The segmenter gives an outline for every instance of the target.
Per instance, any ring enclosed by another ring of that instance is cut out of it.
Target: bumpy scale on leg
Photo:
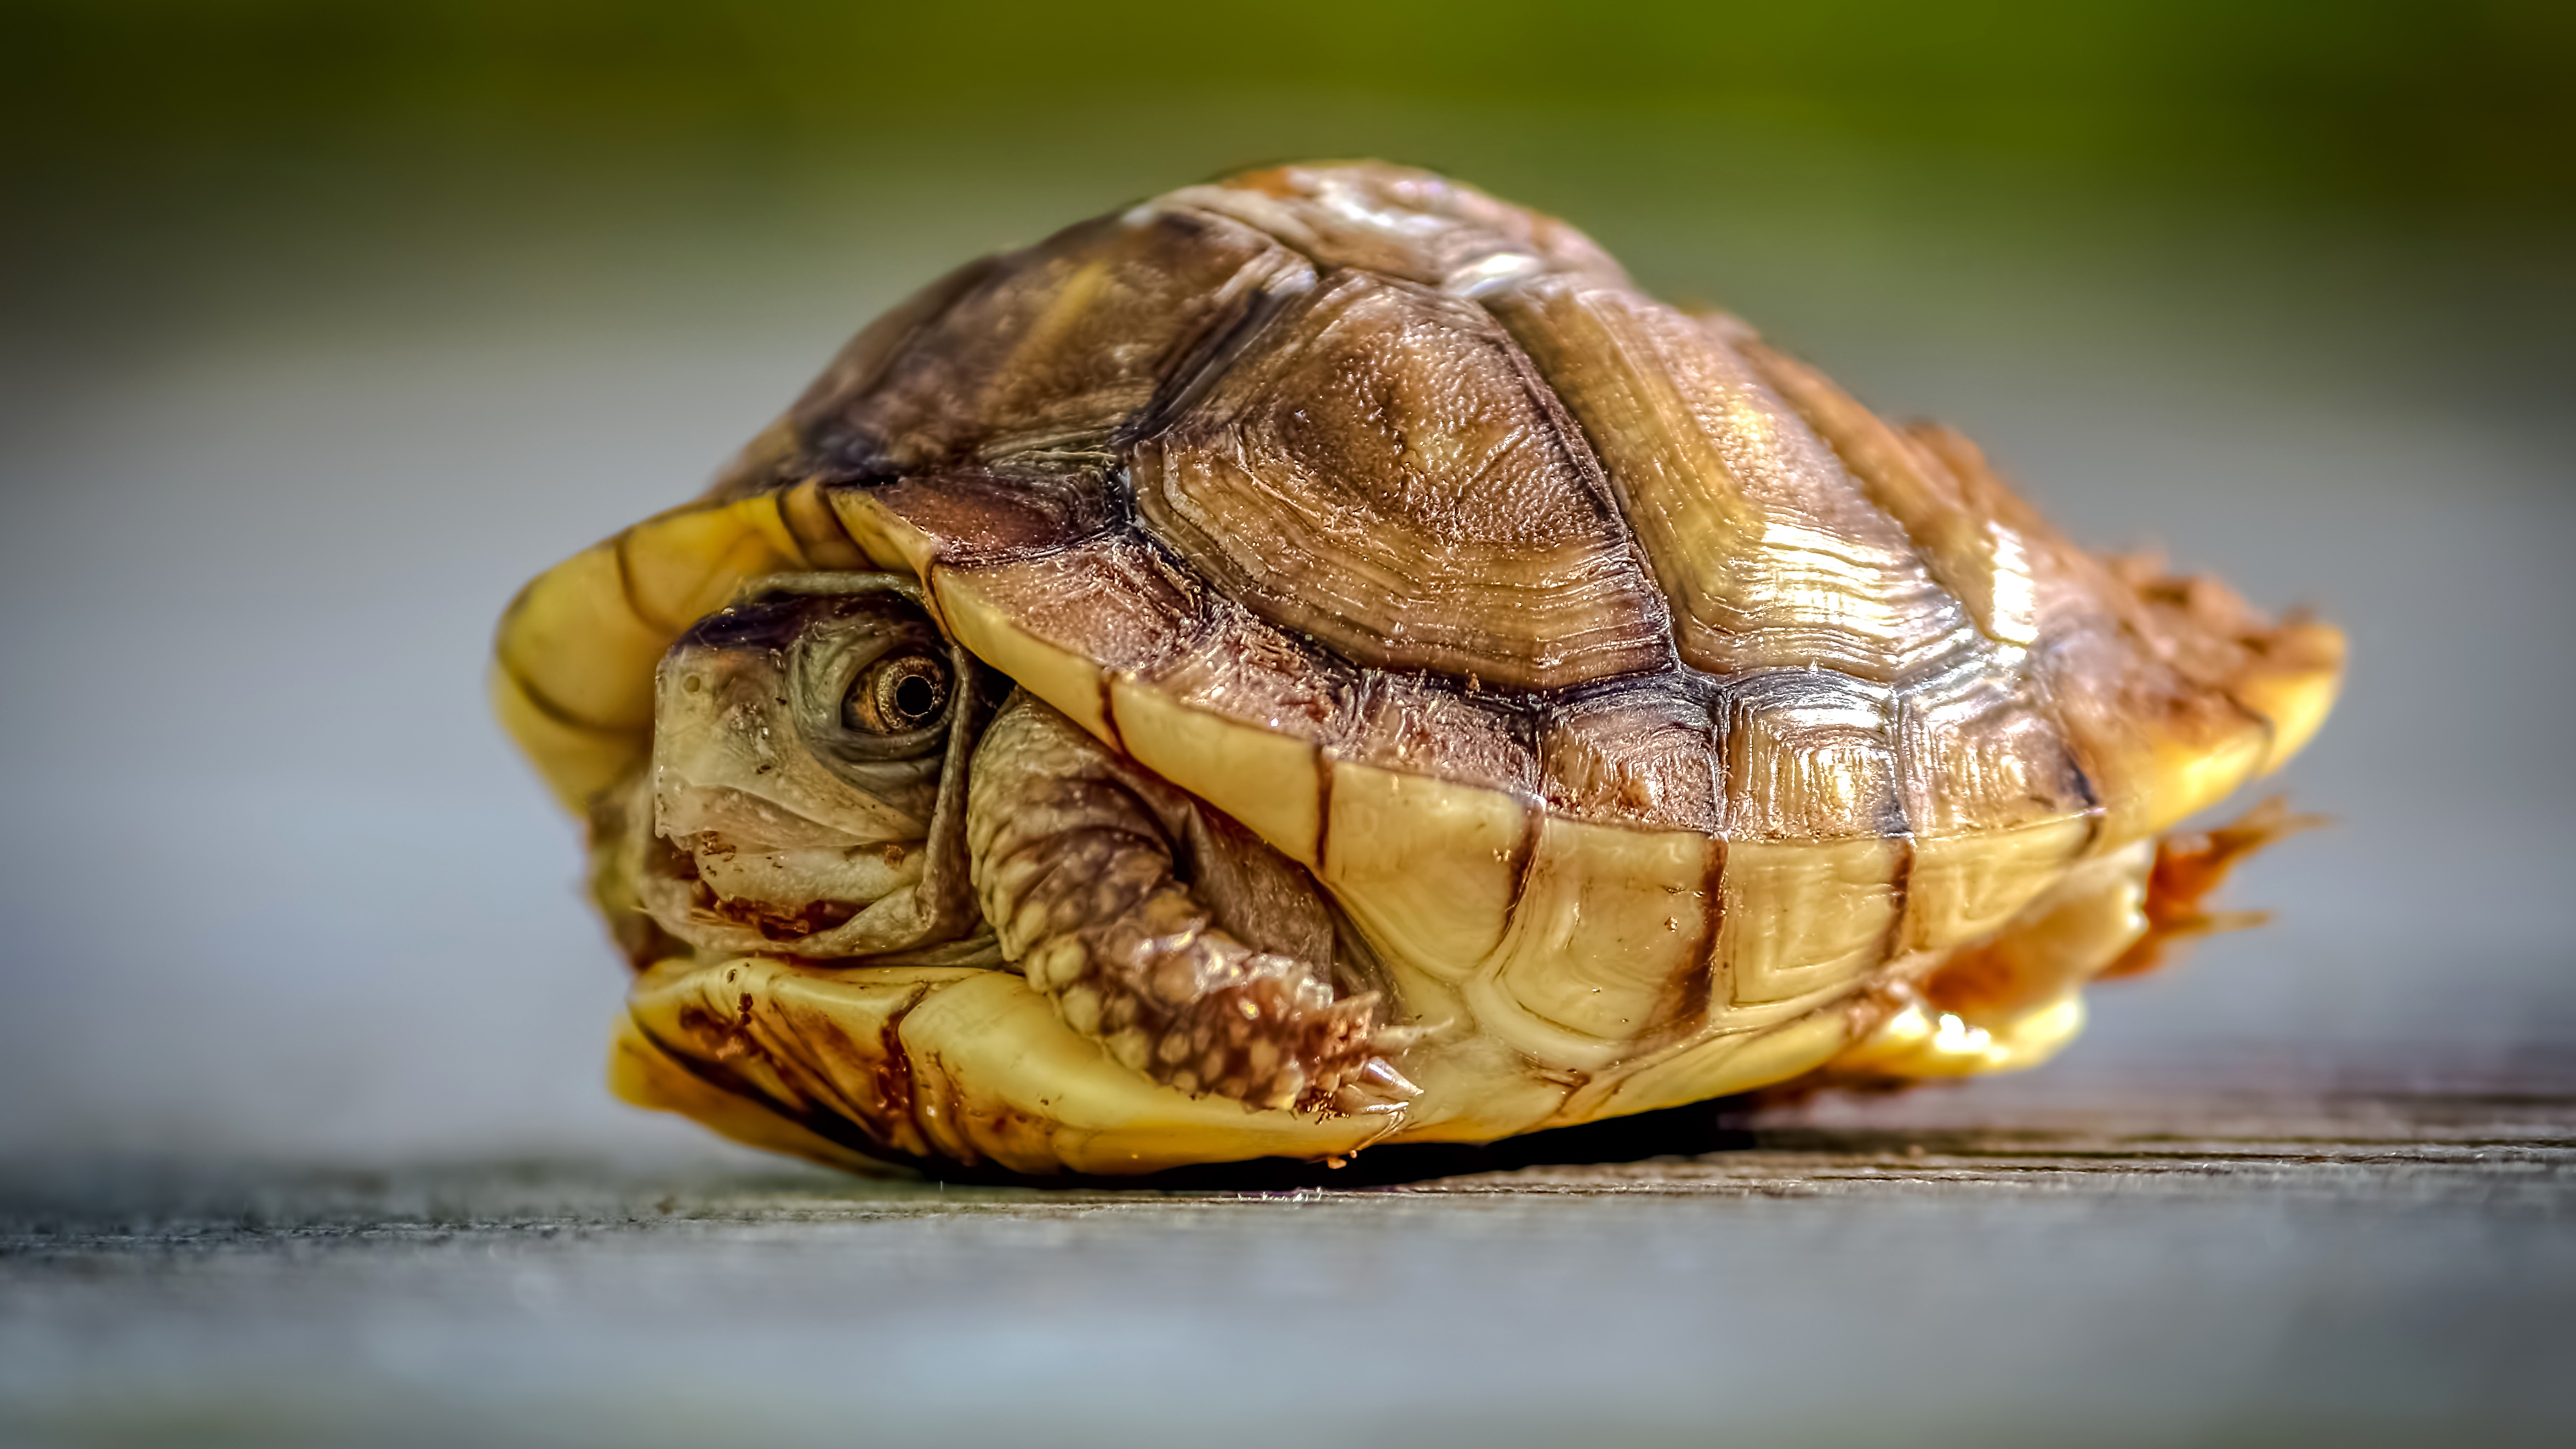
[[[1383,1107],[1415,1090],[1377,1053],[1395,1038],[1378,1025],[1374,993],[1337,1000],[1325,965],[1253,948],[1221,926],[1203,898],[1179,877],[1194,812],[1203,809],[1192,798],[1103,746],[1044,703],[1022,693],[1005,706],[978,747],[969,782],[968,833],[976,891],[1005,951],[1075,1029],[1102,1041],[1122,1064],[1195,1095],[1223,1095],[1256,1107],[1352,1111]]]

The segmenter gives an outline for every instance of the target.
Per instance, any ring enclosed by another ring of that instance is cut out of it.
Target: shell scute
[[[1921,440],[1886,423],[1813,368],[1743,334],[1734,345],[1764,383],[1786,401],[1843,462],[1868,499],[1900,525],[1931,576],[1968,611],[1977,628],[1998,644],[2025,648],[2038,638],[2038,597],[2024,528],[2038,524],[1981,469],[1959,475]]]
[[[1482,1024],[1526,1052],[1579,1070],[1603,1070],[1633,1053],[1637,1038],[1696,1024],[1708,1005],[1709,952],[1719,919],[1709,895],[1720,874],[1724,845],[1694,831],[1645,831],[1549,816],[1542,822],[1513,908],[1511,931],[1464,991]]]
[[[1061,549],[979,568],[945,567],[939,572],[944,580],[971,578],[978,591],[1034,633],[1076,650],[1106,671],[1150,670],[1211,627],[1211,601],[1201,585],[1158,564],[1150,549],[1130,535],[1112,533]]]
[[[1298,643],[1200,585],[1134,532],[1119,530],[1047,553],[937,569],[938,591],[947,615],[969,648],[1091,732],[1231,816],[1300,864],[1315,862],[1324,825],[1316,748],[1348,729],[1352,670]]]
[[[1759,379],[1717,328],[1629,291],[1549,279],[1505,291],[1491,302],[1563,399],[1606,467],[1615,492],[1672,609],[1681,658],[1695,668],[1722,675],[1811,665],[1885,683],[1942,668],[1976,643],[1969,618],[1918,559],[1901,527],[1863,495],[1832,450]]]
[[[1920,837],[1943,837],[2085,817],[2096,808],[2094,788],[2033,683],[2017,670],[1985,665],[1898,694],[1894,735],[1899,747],[1904,810],[1910,832]]]
[[[1717,751],[1724,767],[1728,837],[1740,840],[1809,841],[1908,834],[1899,784],[1890,694],[1880,685],[1823,671],[1772,670],[1730,680],[1717,709]]]
[[[1405,973],[1419,973],[1439,982],[1462,983],[1490,958],[1509,927],[1533,841],[1534,806],[1520,794],[1466,785],[1443,777],[1392,770],[1346,758],[1328,757],[1327,824],[1317,873],[1401,980]]]
[[[1549,708],[1540,743],[1544,797],[1549,809],[1571,817],[1722,837],[1725,833],[1725,793],[1716,751],[1717,723],[1714,707],[1724,688],[1720,682],[1689,671],[1672,671],[1579,692]]]
[[[1532,799],[1539,793],[1541,772],[1536,745],[1536,723],[1530,712],[1508,700],[1470,695],[1434,678],[1384,672],[1357,673],[1350,688],[1346,722],[1329,741],[1344,757],[1383,768],[1430,776]]]
[[[933,473],[907,476],[880,485],[836,488],[835,493],[863,497],[869,507],[890,513],[930,543],[932,555],[950,564],[1032,555],[1107,535],[1115,525],[1121,503],[1103,471],[1094,467],[1057,468],[952,466]]]
[[[1469,303],[1363,272],[1342,271],[1274,320],[1187,414],[1138,447],[1130,463],[1139,515],[1162,539],[1260,616],[1323,641],[1364,666],[1440,671],[1505,686],[1547,688],[1670,662],[1662,609],[1643,576],[1594,462],[1518,349],[1486,313]]]
[[[1275,290],[1296,291],[1311,283],[1312,267],[1268,237],[1224,218],[1188,211],[1158,211],[1085,223],[1028,250],[935,287],[906,310],[892,337],[865,338],[789,413],[805,468],[835,479],[883,478],[937,469],[956,460],[1054,452],[1102,452],[1120,429],[1145,411],[1194,350],[1222,334]]]
[[[1904,906],[1911,859],[1910,843],[1901,839],[1859,838],[1838,840],[1730,840],[1724,880],[1723,921],[1717,951],[1721,998],[1733,1008],[1726,1024],[1737,1029],[1768,1025],[1776,1014],[1795,1015],[1844,992],[1887,959]]]
[[[2057,882],[2094,836],[2095,822],[2091,817],[2077,816],[1953,836],[1916,838],[1908,871],[1904,923],[1897,949],[1907,952],[1938,952],[1990,935]]]

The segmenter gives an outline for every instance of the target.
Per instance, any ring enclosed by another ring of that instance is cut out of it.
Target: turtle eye
[[[948,663],[930,654],[902,654],[878,660],[861,671],[852,682],[844,698],[841,711],[843,726],[858,732],[877,735],[911,734],[937,721],[945,711],[951,691],[951,675]]]

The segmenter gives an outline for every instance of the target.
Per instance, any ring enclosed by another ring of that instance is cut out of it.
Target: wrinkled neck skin
[[[698,624],[669,650],[658,671],[654,745],[649,766],[628,790],[603,802],[593,825],[599,891],[625,919],[617,933],[639,967],[665,955],[775,955],[896,965],[989,964],[1000,958],[969,884],[963,821],[968,762],[1002,681],[946,641],[924,613],[911,581],[882,575],[777,578]]]

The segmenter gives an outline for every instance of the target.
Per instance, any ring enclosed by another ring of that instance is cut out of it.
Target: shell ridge
[[[1269,233],[1283,245],[1306,254],[1319,265],[1356,265],[1465,296],[1517,275],[1551,271],[1587,275],[1626,285],[1626,273],[1586,235],[1563,221],[1497,200],[1478,188],[1416,168],[1366,162],[1283,166],[1250,172],[1167,194],[1154,204],[1200,207]]]

